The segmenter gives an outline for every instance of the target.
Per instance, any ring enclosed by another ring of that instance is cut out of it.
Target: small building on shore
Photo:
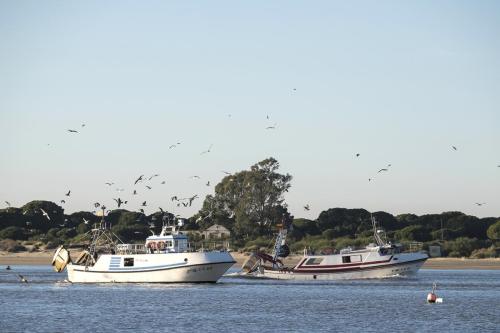
[[[215,224],[214,224],[202,232],[202,237],[205,239],[227,238],[229,238],[231,233],[228,229],[221,225]]]

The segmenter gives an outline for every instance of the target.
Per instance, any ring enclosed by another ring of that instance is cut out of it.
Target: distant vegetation
[[[290,187],[292,176],[278,174],[279,164],[273,157],[253,165],[250,169],[226,176],[215,188],[215,193],[206,197],[199,212],[186,220],[185,230],[202,230],[214,224],[223,225],[231,231],[231,243],[234,248],[248,251],[269,247],[278,224],[284,221],[291,222],[293,227],[288,239],[293,252],[300,252],[306,247],[319,251],[328,252],[351,246],[363,246],[373,241],[370,213],[365,209],[332,208],[321,212],[316,220],[294,218],[289,213],[283,197]],[[479,218],[458,212],[448,212],[418,216],[413,214],[392,215],[385,212],[376,212],[372,214],[386,231],[388,238],[407,244],[411,242],[422,242],[425,250],[430,245],[441,245],[443,256],[484,258],[497,256],[500,243],[500,218]],[[10,207],[0,210],[0,250],[11,251],[50,249],[62,244],[80,244],[84,234],[90,230],[93,224],[99,222],[101,218],[90,212],[76,212],[66,216],[62,207],[50,201],[32,201],[19,208]],[[172,213],[159,211],[150,215],[121,209],[109,211],[106,220],[112,223],[112,229],[124,242],[143,242],[150,233],[150,228],[159,233],[163,221],[174,217]],[[42,214],[42,210],[48,213],[50,220]],[[199,240],[199,236],[193,235],[193,239]]]

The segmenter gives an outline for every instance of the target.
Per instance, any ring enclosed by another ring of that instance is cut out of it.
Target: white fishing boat
[[[160,235],[153,235],[147,238],[145,244],[124,244],[110,229],[110,225],[102,220],[99,226],[93,229],[90,234],[91,240],[89,248],[81,253],[76,260],[72,261],[68,250],[61,246],[55,251],[52,264],[57,272],[62,272],[66,267],[68,275],[67,281],[78,283],[106,283],[110,282],[143,283],[177,283],[216,282],[235,262],[231,254],[223,250],[218,251],[192,250],[188,241],[188,237],[180,232],[181,223],[169,225],[164,223]]]
[[[386,241],[383,230],[377,228],[375,218],[372,219],[376,244],[370,244],[362,249],[355,249],[349,248],[343,249],[337,254],[314,255],[305,250],[303,258],[292,268],[285,267],[279,257],[287,257],[289,251],[286,242],[287,228],[281,229],[275,243],[273,255],[262,253],[254,253],[244,264],[240,276],[258,278],[293,280],[332,280],[378,278],[382,278],[415,274],[428,258],[426,253],[418,251],[404,252],[401,244],[394,244]]]

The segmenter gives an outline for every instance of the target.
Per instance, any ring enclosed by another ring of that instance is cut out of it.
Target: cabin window
[[[171,248],[172,246],[172,241],[166,241],[166,247],[167,247]]]
[[[351,255],[350,258],[351,261],[349,262],[361,262],[362,260],[362,259],[361,255]]]
[[[321,264],[321,263],[323,260],[323,258],[311,258],[306,261],[305,265],[317,265]]]
[[[351,263],[351,257],[349,256],[343,256],[342,258],[342,262],[345,263]]]
[[[124,258],[124,266],[134,266],[134,258]]]

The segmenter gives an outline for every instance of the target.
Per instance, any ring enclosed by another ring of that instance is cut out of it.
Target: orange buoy
[[[430,303],[442,303],[442,298],[438,298],[436,294],[435,293],[435,292],[437,285],[434,281],[432,290],[427,296],[427,302]]]

